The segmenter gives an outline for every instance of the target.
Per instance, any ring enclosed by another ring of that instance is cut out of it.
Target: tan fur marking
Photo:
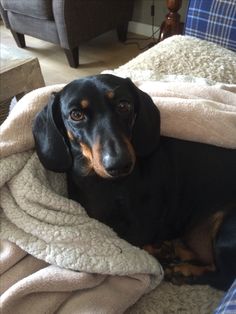
[[[167,268],[165,271],[166,274],[169,275],[177,273],[179,273],[186,277],[193,276],[200,276],[207,272],[214,271],[215,271],[215,267],[214,265],[210,265],[202,266],[194,265],[186,263],[184,263],[182,264],[176,265],[170,268]]]
[[[114,97],[114,91],[111,90],[106,92],[106,96],[110,99],[113,99]]]
[[[179,240],[174,240],[173,243],[175,255],[177,257],[182,261],[188,261],[196,259],[196,254],[189,249]]]
[[[195,260],[196,258],[196,254],[189,249],[183,244],[181,240],[175,240],[171,241],[166,241],[162,242],[162,244],[158,246],[152,245],[146,245],[142,248],[145,250],[150,254],[155,256],[160,259],[173,259],[173,260],[177,258],[181,260],[182,261],[188,261]]]
[[[89,101],[87,99],[83,99],[80,103],[81,107],[84,109],[86,109],[89,105]]]
[[[84,167],[84,175],[89,175],[89,173],[93,170],[92,163],[92,154],[90,149],[86,144],[82,143],[80,143],[81,149],[81,151],[83,155],[86,159],[87,162],[85,166]]]
[[[99,137],[98,137],[91,149],[86,145],[80,142],[82,153],[84,156],[89,162],[89,167],[94,170],[97,174],[104,178],[110,178],[111,176],[105,169],[103,165],[102,166],[101,155],[101,149]],[[126,144],[132,159],[134,165],[135,161],[135,156],[133,148],[129,140],[124,137],[124,140]]]
[[[223,219],[225,215],[225,213],[221,211],[218,211],[220,212],[216,212],[212,217],[212,221],[211,219],[212,224],[211,235],[212,233],[212,238],[214,239],[223,221]]]
[[[82,153],[84,156],[84,157],[88,159],[91,164],[92,164],[93,159],[91,150],[90,149],[86,144],[82,143],[80,143]]]
[[[99,139],[99,137],[95,143],[92,148],[93,162],[93,168],[96,173],[102,177],[105,178],[111,177],[106,171],[101,162],[101,148]]]
[[[101,177],[108,178],[112,176],[108,173],[107,172],[103,166],[101,160],[101,149],[99,141],[99,137],[96,142],[93,146],[92,148],[93,162],[93,167],[96,173],[100,175]],[[131,156],[132,162],[134,166],[135,160],[135,154],[132,146],[129,140],[125,137],[123,137],[125,142],[127,146],[127,148]],[[131,172],[133,168],[129,171]]]
[[[74,140],[74,137],[71,131],[69,130],[67,130],[67,134],[69,139],[72,141]]]

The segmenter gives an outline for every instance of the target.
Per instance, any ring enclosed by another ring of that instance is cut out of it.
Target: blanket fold
[[[7,314],[18,313],[16,314],[31,313],[33,308],[33,313],[37,314],[46,313],[59,313],[63,314],[74,313],[123,313],[130,305],[134,304],[141,295],[149,288],[150,282],[149,277],[145,275],[125,276],[111,276],[72,271],[48,264],[41,260],[36,259],[31,255],[27,255],[7,271],[1,277],[1,293],[3,293],[1,299],[1,313]],[[7,241],[3,241],[3,245],[5,249],[5,257],[12,258],[16,257],[20,250],[14,244]],[[15,254],[8,254],[11,249],[19,251]],[[22,249],[21,253],[26,254]]]
[[[157,260],[144,251],[131,245],[117,236],[108,226],[88,217],[84,208],[74,201],[67,199],[65,175],[51,172],[43,168],[34,150],[34,143],[31,128],[34,115],[44,107],[52,92],[59,91],[64,85],[58,85],[39,89],[28,94],[21,99],[1,127],[0,136],[1,162],[0,195],[1,217],[1,236],[4,240],[1,248],[2,252],[1,261],[3,265],[1,279],[3,313],[18,313],[29,313],[30,306],[34,304],[35,313],[122,313],[143,295],[156,287],[162,279],[163,271]],[[204,84],[148,81],[147,82],[137,81],[137,87],[150,94],[161,113],[161,134],[187,140],[197,141],[229,148],[236,148],[236,85],[217,84],[212,86]]]
[[[35,153],[29,152],[30,156],[22,169],[16,168],[16,175],[11,178],[1,189],[1,205],[4,210],[2,217],[2,232],[5,237],[36,257],[42,259],[51,264],[57,265],[66,268],[94,273],[113,274],[123,275],[141,273],[161,274],[161,269],[158,265],[157,261],[144,251],[132,246],[128,243],[118,238],[116,234],[108,227],[95,220],[88,217],[84,209],[77,203],[63,196],[66,194],[66,184],[65,175],[50,172],[44,169]],[[13,154],[10,158],[12,163],[22,166],[18,160],[22,156],[18,153],[13,161]],[[8,158],[3,158],[1,162],[4,169],[8,169]]]

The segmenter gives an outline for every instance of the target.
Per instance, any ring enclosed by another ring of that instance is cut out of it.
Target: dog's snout
[[[135,162],[135,155],[131,144],[127,138],[123,136],[120,138],[116,137],[108,139],[103,145],[103,152],[101,161],[105,171],[110,177],[114,177],[124,176],[130,174],[133,169]]]
[[[110,176],[115,177],[116,177],[129,174],[131,171],[133,167],[133,162],[128,154],[126,155],[128,156],[112,156],[108,154],[106,154],[103,158],[103,164],[106,171]]]

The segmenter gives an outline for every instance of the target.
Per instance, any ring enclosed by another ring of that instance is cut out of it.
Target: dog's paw
[[[188,263],[181,263],[179,264],[174,264],[170,265],[164,270],[165,274],[165,280],[171,282],[176,285],[189,284],[193,283],[195,278],[197,278],[208,272],[216,270],[215,269],[215,267],[211,265],[196,265]]]

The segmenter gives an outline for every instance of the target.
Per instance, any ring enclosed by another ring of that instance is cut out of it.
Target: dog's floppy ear
[[[59,96],[58,94],[52,94],[50,99],[48,103],[41,112],[38,113],[33,123],[33,133],[35,141],[35,147],[39,158],[44,167],[50,170],[58,172],[66,172],[70,167],[72,163],[72,158],[70,152],[69,146],[67,144],[66,139],[62,134],[63,124],[60,111]]]
[[[160,138],[160,113],[158,109],[148,94],[142,91],[138,88],[135,85],[130,79],[127,79],[129,83],[135,94],[137,105],[137,114],[136,119],[134,123],[132,137],[132,143],[137,155],[143,157],[147,156],[158,147]]]

